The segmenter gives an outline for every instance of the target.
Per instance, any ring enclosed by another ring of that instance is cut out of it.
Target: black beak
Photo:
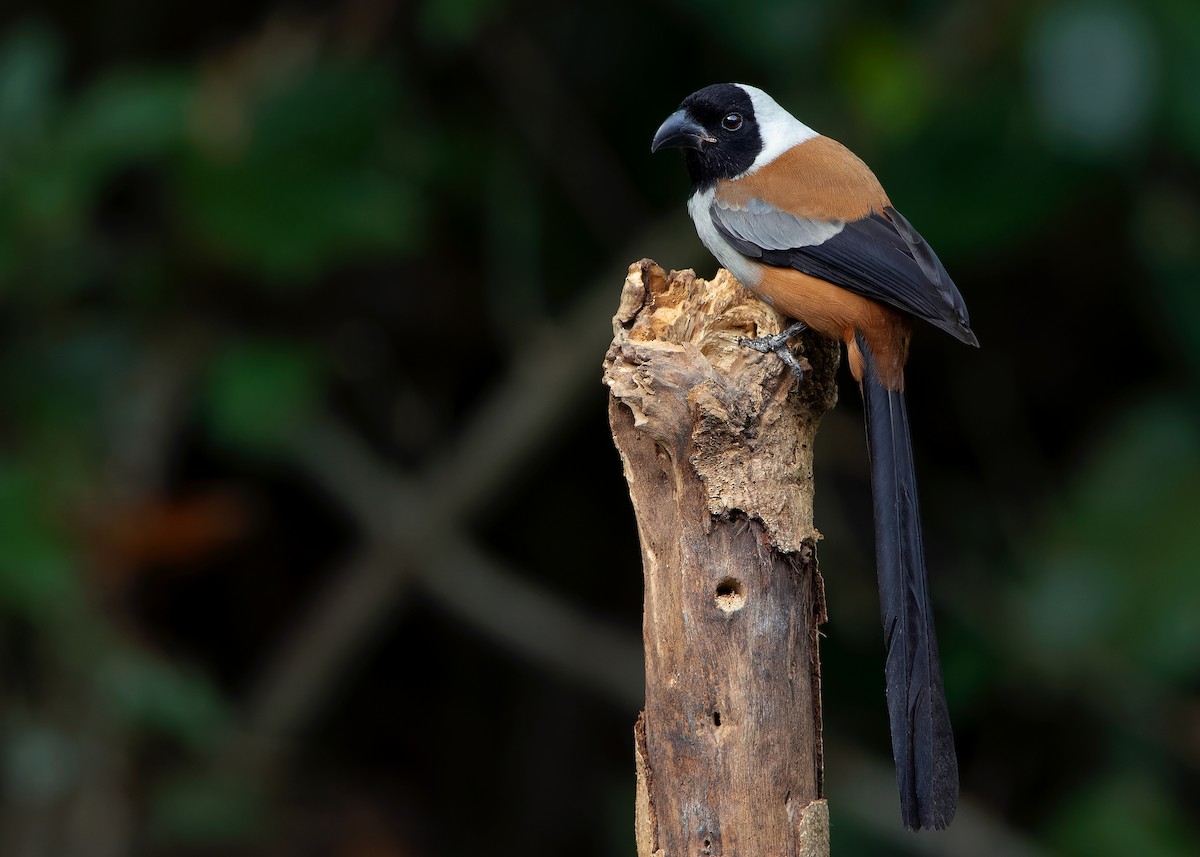
[[[661,148],[668,147],[700,149],[704,142],[715,143],[716,139],[685,110],[679,110],[666,119],[655,134],[651,147],[652,154]]]

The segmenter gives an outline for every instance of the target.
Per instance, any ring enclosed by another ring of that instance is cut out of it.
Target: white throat
[[[721,266],[726,268],[745,286],[752,289],[757,286],[761,276],[759,267],[734,247],[718,230],[710,212],[715,196],[715,187],[706,190],[695,192],[688,199],[687,207],[699,237],[704,245],[717,259]]]

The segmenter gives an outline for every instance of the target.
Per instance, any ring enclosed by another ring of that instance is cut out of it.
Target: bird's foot
[[[739,344],[753,349],[762,353],[774,353],[787,365],[791,368],[799,381],[803,380],[804,370],[788,345],[788,341],[807,329],[807,325],[802,322],[796,322],[778,334],[753,338],[739,338]]]

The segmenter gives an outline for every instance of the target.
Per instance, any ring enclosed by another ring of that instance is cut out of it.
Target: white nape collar
[[[784,152],[801,143],[819,136],[815,131],[798,120],[778,104],[770,95],[758,88],[745,84],[735,84],[744,90],[751,100],[763,145],[762,149],[751,165],[740,177],[754,172],[773,161]]]

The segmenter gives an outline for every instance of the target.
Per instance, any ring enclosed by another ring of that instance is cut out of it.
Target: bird
[[[702,243],[745,287],[795,322],[779,335],[743,341],[761,351],[774,351],[798,369],[786,342],[806,328],[845,343],[848,365],[863,397],[875,523],[876,564],[885,642],[885,688],[903,824],[913,830],[946,828],[956,813],[959,788],[958,763],[942,677],[928,584],[905,391],[905,369],[915,318],[924,321],[977,348],[963,296],[930,246],[894,206],[871,169],[845,146],[801,123],[763,90],[743,83],[711,84],[689,95],[657,130],[650,149],[680,148],[692,185],[687,207]]]

